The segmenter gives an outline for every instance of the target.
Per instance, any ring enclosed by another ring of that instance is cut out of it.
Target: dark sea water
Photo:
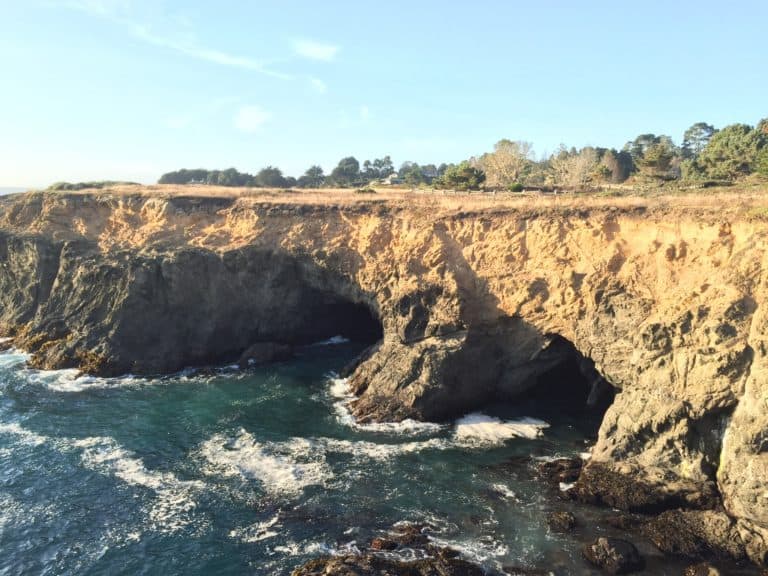
[[[329,377],[361,349],[351,344],[305,347],[294,361],[249,371],[222,368],[203,375],[188,373],[155,380],[78,378],[73,371],[42,372],[27,370],[23,353],[0,353],[0,574],[145,574],[149,575],[286,574],[297,565],[320,554],[353,551],[399,521],[427,522],[433,526],[432,538],[457,548],[492,572],[506,565],[559,566],[558,574],[593,574],[578,556],[579,542],[595,532],[605,533],[590,510],[574,509],[591,528],[566,537],[548,532],[545,513],[561,503],[533,477],[533,465],[517,457],[533,455],[539,458],[579,454],[588,449],[584,434],[568,421],[550,427],[503,408],[490,416],[474,415],[452,425],[355,426],[344,409],[344,382]],[[650,549],[642,549],[650,557],[652,574],[680,574],[683,564],[665,562]]]

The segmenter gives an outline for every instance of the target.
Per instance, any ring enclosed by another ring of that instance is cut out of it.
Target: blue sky
[[[182,167],[235,168],[253,173],[270,163],[297,177],[313,162],[330,170],[342,156],[355,155],[360,161],[389,154],[397,165],[408,159],[422,163],[455,162],[491,149],[499,138],[531,141],[538,156],[555,149],[558,144],[620,146],[642,132],[666,133],[679,142],[683,131],[698,120],[721,126],[735,122],[755,123],[768,115],[768,44],[765,40],[768,3],[762,0],[728,2],[649,0],[637,3],[551,0],[520,2],[510,0],[375,2],[285,0],[281,1],[43,0],[0,0],[0,186],[43,186],[57,180],[121,179],[154,182],[161,173]]]

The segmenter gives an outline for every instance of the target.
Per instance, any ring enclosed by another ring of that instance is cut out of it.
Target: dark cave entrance
[[[327,296],[316,299],[311,297],[301,311],[305,321],[301,322],[302,327],[295,335],[295,343],[302,345],[323,341],[336,336],[341,336],[353,342],[370,346],[383,338],[383,328],[378,316],[367,304],[333,296]]]
[[[513,400],[517,410],[526,415],[540,418],[553,424],[565,424],[581,433],[587,438],[595,438],[606,412],[615,398],[616,390],[595,367],[595,363],[589,358],[581,354],[570,341],[558,335],[552,335],[549,343],[535,360],[541,367],[532,378],[527,389]]]

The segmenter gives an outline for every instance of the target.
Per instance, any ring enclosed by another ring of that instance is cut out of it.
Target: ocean
[[[503,406],[442,425],[413,422],[358,426],[347,411],[348,386],[333,373],[361,351],[360,346],[338,339],[300,349],[293,361],[243,371],[227,366],[152,379],[79,377],[75,370],[41,371],[27,369],[24,353],[12,349],[0,356],[0,574],[142,574],[146,575],[285,574],[314,556],[358,551],[397,522],[427,523],[434,542],[453,547],[494,574],[509,566],[556,567],[556,574],[596,574],[580,558],[579,548],[588,536],[611,530],[600,526],[600,512],[572,507],[585,527],[568,536],[551,533],[546,524],[546,511],[570,506],[552,495],[535,475],[536,463],[557,456],[588,455],[593,429],[583,430],[580,422],[561,419],[555,425],[542,416]],[[652,574],[680,574],[683,563],[671,563],[644,547]]]

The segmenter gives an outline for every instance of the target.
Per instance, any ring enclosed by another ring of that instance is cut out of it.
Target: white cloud
[[[315,77],[309,77],[309,81],[312,87],[320,94],[324,94],[327,92],[328,88],[326,83],[320,79]]]
[[[314,60],[327,61],[333,61],[340,49],[339,46],[328,44],[306,39],[295,40],[293,45],[295,53],[302,57]]]
[[[107,19],[123,26],[133,35],[146,43],[175,51],[192,58],[220,65],[248,70],[283,79],[292,79],[291,75],[272,70],[267,61],[210,48],[198,44],[191,33],[192,24],[183,14],[162,15],[159,22],[154,22],[165,28],[176,30],[180,28],[179,24],[184,23],[181,28],[187,28],[187,35],[174,37],[157,33],[148,25],[132,18],[132,2],[128,0],[72,0],[63,4],[65,7]]]
[[[236,114],[233,121],[235,128],[246,133],[255,133],[261,128],[263,124],[270,120],[271,114],[260,106],[254,105],[241,107]]]
[[[366,105],[362,105],[359,109],[359,116],[362,121],[368,121],[371,117],[371,113],[369,107]]]

